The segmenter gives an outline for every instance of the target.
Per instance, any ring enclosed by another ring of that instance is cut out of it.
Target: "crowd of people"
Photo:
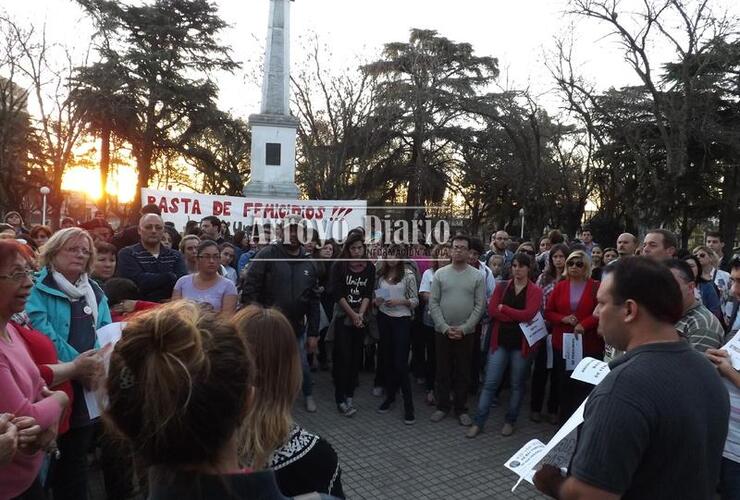
[[[55,231],[42,225],[26,229],[19,213],[9,212],[0,228],[0,443],[0,498],[41,499],[87,499],[89,450],[99,447],[107,498],[119,500],[144,490],[152,498],[279,498],[309,495],[344,498],[340,461],[329,442],[296,424],[291,413],[299,393],[308,412],[319,411],[313,395],[313,371],[331,370],[336,409],[345,418],[359,412],[353,401],[362,367],[375,369],[372,394],[378,397],[377,414],[392,413],[399,393],[403,403],[399,423],[415,424],[413,384],[422,385],[433,423],[454,415],[470,440],[480,435],[503,390],[509,391],[501,436],[513,435],[529,390],[529,420],[560,425],[587,399],[585,419],[568,477],[546,466],[535,477],[537,488],[556,498],[707,498],[718,488],[724,498],[740,498],[740,417],[740,376],[724,346],[740,328],[740,264],[717,232],[707,232],[704,245],[683,251],[671,231],[649,230],[642,240],[625,232],[610,247],[596,244],[588,227],[581,228],[579,240],[568,241],[555,229],[535,242],[513,241],[505,231],[493,232],[487,249],[482,240],[459,233],[431,247],[421,242],[385,245],[368,237],[363,228],[352,229],[342,241],[320,241],[297,216],[288,216],[278,228],[268,224],[232,235],[216,216],[186,226],[182,233],[164,221],[156,205],[143,206],[137,225],[114,230],[101,216],[80,225],[68,219]],[[581,337],[583,355],[611,362],[610,376],[597,387],[572,379],[564,354],[565,335]],[[96,331],[116,321],[124,323],[121,341],[102,349]],[[662,472],[661,459],[686,452],[685,461],[698,452],[701,464]],[[522,327],[542,317],[547,335],[533,343]],[[90,397],[106,401],[102,418],[90,414]]]

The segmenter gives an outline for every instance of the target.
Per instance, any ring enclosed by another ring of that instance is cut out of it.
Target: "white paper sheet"
[[[590,357],[586,357],[577,365],[571,376],[571,378],[585,382],[594,385],[598,385],[608,374],[610,370],[607,363]]]
[[[120,322],[116,323],[112,323],[101,328],[96,331],[98,342],[101,348],[100,352],[105,368],[105,376],[107,376],[108,369],[112,348],[121,338],[122,331],[126,324],[125,322]],[[98,395],[98,391],[91,391],[84,389],[84,398],[90,420],[100,417],[102,413],[101,411],[99,397],[103,399],[102,395]],[[105,383],[103,379],[101,386]],[[108,402],[103,401],[104,405]]]
[[[721,348],[728,352],[732,366],[737,370],[740,370],[740,334],[736,334]]]
[[[577,440],[577,429],[584,419],[584,412],[586,401],[584,401],[552,438],[544,448],[539,448],[533,443],[538,440],[531,440],[504,465],[519,475],[519,479],[512,489],[512,493],[523,479],[533,485],[533,476],[542,464],[549,464],[559,468],[567,468],[573,454]],[[512,468],[512,462],[518,457],[527,457],[527,464],[513,464],[519,467]],[[531,446],[530,454],[525,453],[527,446]]]
[[[577,335],[574,333],[563,333],[563,358],[565,358],[566,370],[574,370],[583,357],[583,352],[582,335]]]
[[[520,322],[519,324],[526,339],[531,348],[534,344],[538,341],[547,336],[547,328],[542,314],[539,311],[536,316],[530,322]]]

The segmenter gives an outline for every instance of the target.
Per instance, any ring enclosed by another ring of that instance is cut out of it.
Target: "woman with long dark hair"
[[[371,303],[375,281],[375,267],[368,259],[364,233],[357,231],[351,231],[345,241],[339,259],[332,268],[330,278],[330,289],[335,301],[333,324],[334,328],[333,375],[335,390],[335,400],[339,412],[348,417],[353,416],[357,411],[353,406],[354,391],[358,384],[359,372],[362,361],[362,353],[367,327],[366,316]]]
[[[388,257],[380,261],[377,275],[375,304],[378,308],[377,319],[380,338],[379,348],[383,354],[377,358],[383,361],[383,365],[377,368],[385,373],[382,378],[385,382],[385,399],[378,409],[378,413],[387,413],[395,399],[396,394],[401,388],[404,404],[404,423],[408,425],[415,423],[414,409],[408,370],[410,346],[411,320],[413,311],[418,304],[418,296],[416,280],[413,272],[406,272],[404,264],[398,257],[404,250],[398,246],[391,246],[388,251]]]
[[[541,345],[535,357],[531,389],[532,394],[530,408],[530,419],[535,422],[539,422],[543,419],[541,413],[544,402],[548,377],[550,380],[550,389],[547,401],[547,411],[549,415],[549,421],[556,425],[558,421],[559,393],[559,385],[556,372],[547,366],[547,345]],[[565,262],[570,252],[567,245],[560,243],[552,246],[547,257],[547,263],[544,270],[537,279],[536,284],[542,289],[543,297],[541,309],[543,316],[547,301],[556,284],[564,278]],[[552,326],[548,323],[548,336],[545,340],[551,344],[552,340],[551,336]]]
[[[467,438],[473,438],[481,432],[490,411],[491,401],[503,380],[506,370],[510,369],[511,394],[509,400],[509,406],[501,433],[504,437],[512,434],[524,396],[525,385],[529,372],[532,349],[522,331],[519,323],[531,321],[539,312],[542,300],[542,290],[530,280],[530,268],[537,265],[533,257],[523,253],[515,253],[511,265],[512,279],[497,287],[488,305],[488,313],[492,321],[491,339],[488,348],[485,380],[473,426],[467,432]]]

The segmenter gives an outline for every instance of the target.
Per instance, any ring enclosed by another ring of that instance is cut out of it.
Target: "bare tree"
[[[19,54],[16,68],[22,82],[29,87],[29,106],[33,106],[36,117],[31,121],[38,132],[40,147],[43,153],[43,160],[36,164],[40,169],[51,190],[49,202],[52,213],[52,225],[59,223],[64,196],[61,191],[62,180],[65,172],[74,159],[74,147],[78,142],[84,129],[82,115],[72,101],[68,99],[69,93],[69,83],[74,67],[86,63],[88,51],[83,54],[82,61],[75,61],[71,51],[65,47],[47,41],[45,26],[38,30],[33,26],[26,28],[11,19],[4,18],[0,21],[4,35],[15,43]]]

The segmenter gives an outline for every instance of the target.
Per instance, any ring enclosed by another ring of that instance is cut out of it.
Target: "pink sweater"
[[[29,416],[34,417],[43,430],[56,425],[63,410],[56,400],[49,398],[42,398],[41,391],[45,384],[37,367],[30,357],[23,339],[12,326],[8,325],[7,330],[10,336],[11,342],[0,339],[0,388],[0,413],[10,413],[16,416]],[[22,494],[31,485],[38,474],[43,461],[44,455],[41,451],[31,456],[19,451],[11,463],[0,467],[0,498],[13,498]]]

